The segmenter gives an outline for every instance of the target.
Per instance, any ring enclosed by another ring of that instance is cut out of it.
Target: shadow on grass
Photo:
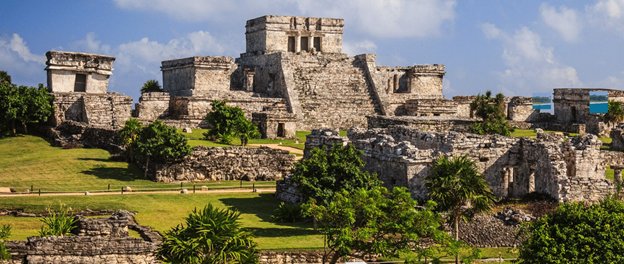
[[[273,222],[275,225],[301,228],[306,224],[300,223],[290,223],[274,222],[271,216],[278,207],[281,201],[276,198],[273,193],[261,193],[258,197],[250,198],[228,198],[220,199],[226,206],[230,206],[236,208],[240,212],[244,214],[250,214],[255,215],[259,218],[264,222]]]
[[[106,162],[117,162],[109,158],[108,159],[96,158],[77,158],[77,160],[87,161],[91,161]]]
[[[122,181],[126,181],[143,180],[143,174],[137,166],[133,164],[129,164],[129,168],[116,168],[100,167],[92,168],[88,170],[80,172],[82,173],[95,176],[101,179],[112,179]]]
[[[310,228],[285,229],[285,228],[244,228],[250,231],[254,236],[259,237],[267,238],[268,237],[280,237],[301,236],[317,235],[320,233]]]

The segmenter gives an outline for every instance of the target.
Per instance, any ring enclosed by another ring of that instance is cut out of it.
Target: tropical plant
[[[249,139],[258,137],[260,135],[256,126],[251,122],[247,120],[244,113],[241,108],[228,106],[226,101],[215,100],[211,103],[212,108],[211,112],[206,115],[205,120],[209,123],[211,127],[207,132],[203,133],[205,139],[213,141],[218,141],[225,144],[230,144],[234,136],[241,139],[241,145],[246,146]]]
[[[139,134],[135,150],[136,150],[138,154],[146,157],[146,164],[145,177],[147,177],[150,159],[159,162],[169,162],[179,159],[192,153],[191,147],[187,144],[187,138],[178,132],[176,128],[165,125],[159,120],[158,120],[145,127],[144,126]]]
[[[335,193],[345,190],[349,192],[353,191],[359,188],[371,189],[381,185],[381,181],[378,180],[376,174],[371,174],[364,170],[365,163],[361,158],[362,152],[350,144],[345,146],[334,144],[329,150],[327,147],[311,149],[311,156],[307,159],[303,159],[295,164],[292,170],[292,180],[297,184],[297,188],[304,198],[304,202],[313,197],[319,205],[327,205],[332,199]]]
[[[518,260],[522,263],[624,263],[624,231],[624,203],[611,199],[605,199],[599,203],[590,205],[581,202],[561,204],[555,211],[533,222],[528,222],[523,225],[520,232],[520,236],[527,236],[520,249]]]
[[[47,121],[48,117],[52,115],[54,108],[52,104],[54,97],[50,95],[46,88],[41,84],[37,87],[17,86],[3,81],[0,85],[0,121],[6,126],[10,126],[14,135],[17,134],[15,123],[21,124],[25,133],[28,133],[27,124],[43,122]]]
[[[470,105],[471,112],[476,116],[482,119],[482,123],[474,123],[470,131],[477,134],[497,134],[506,136],[510,136],[513,130],[509,123],[506,120],[506,116],[504,112],[505,107],[504,104],[505,98],[502,93],[497,94],[493,99],[491,96],[491,91],[487,91],[484,95],[479,94],[476,98]]]
[[[41,218],[42,223],[41,228],[39,232],[39,236],[45,237],[52,236],[58,236],[62,237],[71,233],[71,232],[75,227],[75,223],[79,220],[73,214],[72,210],[64,205],[65,204],[60,204],[58,212],[50,209],[49,207],[47,210],[47,215]]]
[[[430,199],[437,203],[437,210],[448,213],[448,221],[454,225],[454,235],[456,240],[459,240],[459,220],[470,221],[475,214],[490,211],[494,201],[494,197],[490,188],[484,177],[478,170],[474,161],[470,160],[467,155],[450,159],[445,156],[441,156],[434,160],[431,167],[431,172],[425,179],[425,184]],[[459,256],[456,256],[456,263],[459,263]]]
[[[372,255],[378,255],[384,257],[397,258],[402,253],[417,251],[419,258],[433,259],[435,261],[444,256],[445,251],[455,252],[464,244],[452,240],[448,234],[440,229],[442,219],[438,213],[432,212],[435,202],[428,202],[424,208],[416,210],[416,201],[410,198],[410,193],[403,187],[394,187],[391,193],[385,187],[376,187],[369,190],[361,188],[351,191],[343,190],[335,194],[333,200],[327,205],[318,205],[315,199],[311,199],[302,206],[307,214],[311,215],[318,219],[323,225],[322,229],[326,236],[328,250],[324,256],[332,264],[337,262],[341,257],[354,256],[361,258]],[[420,244],[423,238],[432,239],[434,243],[425,247]]]
[[[162,92],[163,90],[158,81],[153,79],[152,79],[145,82],[141,89],[141,93],[156,92]]]
[[[257,263],[256,249],[257,245],[252,239],[250,232],[242,230],[238,221],[240,212],[229,209],[218,209],[209,204],[201,210],[194,209],[185,220],[185,225],[181,224],[165,232],[162,243],[159,247],[157,254],[160,259],[169,263],[201,264],[208,263]]]
[[[10,85],[12,83],[11,76],[5,71],[0,71],[0,84],[5,84]]]
[[[4,244],[5,240],[9,238],[11,234],[12,225],[8,224],[3,224],[5,225],[0,226],[0,259],[5,259],[3,260],[10,259],[11,257],[10,252],[5,243]]]
[[[293,223],[301,221],[304,217],[303,216],[303,212],[301,206],[297,204],[287,204],[282,201],[278,207],[271,216],[274,221],[285,222],[289,222]]]
[[[119,135],[125,150],[126,155],[131,159],[129,160],[134,160],[135,155],[134,150],[136,147],[139,135],[143,128],[142,123],[133,117],[125,122],[124,128],[119,131]]]
[[[608,111],[604,116],[603,118],[604,122],[609,123],[621,123],[624,119],[624,110],[621,103],[622,102],[611,100],[608,103]]]

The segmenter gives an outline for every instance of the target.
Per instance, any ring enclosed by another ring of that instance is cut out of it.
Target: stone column
[[[502,198],[506,198],[508,196],[509,178],[509,171],[505,168],[500,172],[502,173],[501,186],[501,196]]]
[[[302,36],[298,35],[296,36],[295,37],[295,53],[297,53],[301,52],[301,37]]]

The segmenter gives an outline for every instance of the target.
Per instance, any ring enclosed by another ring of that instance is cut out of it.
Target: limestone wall
[[[610,137],[612,138],[611,149],[613,150],[624,151],[624,124],[620,124],[615,128],[611,130]]]
[[[148,172],[149,177],[158,182],[189,181],[220,180],[275,180],[280,179],[289,174],[294,162],[294,156],[290,155],[288,151],[263,147],[258,148],[228,147],[227,148],[198,146],[193,149],[193,154],[184,158],[181,162],[170,164],[154,164],[150,168]]]
[[[198,56],[186,58],[163,61],[161,69],[163,73],[163,90],[173,96],[183,96],[202,95],[209,94],[215,91],[229,91],[231,87],[231,75],[236,69],[236,64],[234,64],[232,57],[220,56]]]
[[[514,121],[518,121],[531,122],[539,120],[539,110],[532,109],[532,97],[523,97],[515,96],[510,99],[508,106],[507,119]]]
[[[475,100],[477,96],[453,96],[453,101],[458,104],[457,109],[456,116],[462,118],[472,118],[472,115],[470,110],[470,106],[471,102]]]
[[[135,114],[138,119],[142,121],[148,122],[152,122],[158,119],[166,118],[169,114],[169,106],[171,98],[168,93],[160,92],[143,93],[139,99],[139,103],[135,104]]]
[[[50,51],[46,52],[47,61],[46,65],[48,89],[54,93],[58,92],[65,93],[74,91],[95,94],[106,94],[110,75],[112,75],[114,57],[85,53]],[[76,82],[78,74],[84,75],[85,79],[81,89],[85,90],[75,90],[77,85]]]
[[[117,93],[97,94],[71,93],[52,93],[55,98],[53,103],[55,107],[54,116],[50,122],[55,126],[59,125],[65,121],[71,121],[82,122],[91,126],[114,130],[122,128],[125,122],[131,118],[131,114],[132,100],[129,96],[121,95]]]
[[[451,117],[427,117],[405,116],[383,116],[376,115],[372,116],[367,116],[367,128],[384,128],[397,125],[407,126],[424,131],[445,131],[470,132],[471,125],[478,121],[474,119]]]

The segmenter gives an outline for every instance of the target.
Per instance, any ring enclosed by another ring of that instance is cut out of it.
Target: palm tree
[[[156,92],[161,92],[163,91],[161,86],[160,85],[157,80],[152,80],[154,79],[146,81],[141,89],[141,93]]]
[[[252,241],[250,233],[240,229],[240,225],[237,221],[240,215],[239,211],[235,211],[228,209],[218,209],[209,204],[201,210],[194,209],[192,213],[185,219],[186,225],[179,225],[165,232],[162,243],[159,248],[157,254],[160,259],[169,263],[187,263],[192,264],[223,263],[257,263],[256,248],[256,243]]]
[[[125,148],[127,156],[129,156],[132,161],[134,160],[134,148],[138,139],[138,137],[142,129],[142,125],[136,118],[132,118],[125,122],[125,126],[119,131],[119,135],[122,141],[122,143]]]
[[[612,100],[608,102],[608,113],[605,114],[603,118],[606,123],[619,123],[623,121],[624,121],[624,110],[622,106],[621,102]]]
[[[494,197],[490,188],[483,176],[477,169],[475,162],[471,160],[466,155],[450,159],[445,156],[440,156],[433,162],[430,175],[425,178],[425,185],[428,191],[430,199],[437,203],[437,210],[448,213],[449,221],[454,224],[455,239],[459,241],[459,234],[458,232],[460,220],[466,221],[471,220],[474,214],[484,212],[490,211],[494,201]],[[456,255],[456,263],[459,263],[459,255]]]
[[[241,141],[241,146],[246,146],[250,138],[256,138],[260,136],[260,134],[256,126],[251,122],[246,119],[243,114],[237,121],[234,125],[234,135],[240,139]]]

